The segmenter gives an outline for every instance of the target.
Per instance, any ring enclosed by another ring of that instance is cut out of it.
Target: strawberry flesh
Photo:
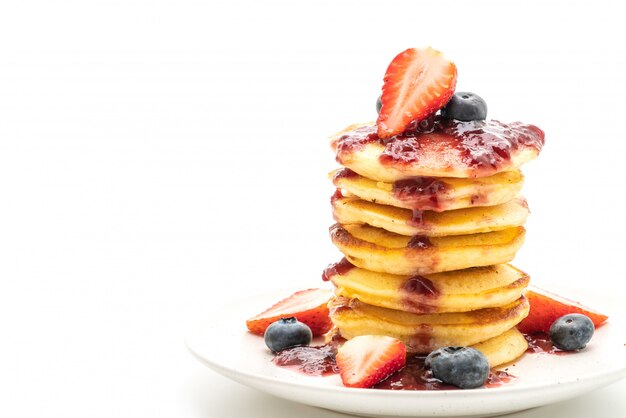
[[[405,131],[413,121],[421,121],[427,118],[445,105],[453,95],[456,84],[457,72],[455,64],[448,60],[442,53],[431,48],[417,49],[411,48],[397,55],[390,64],[385,75],[382,95],[381,99],[382,105],[377,122],[377,133],[380,138],[389,138]]]
[[[280,301],[271,307],[261,313],[246,321],[246,325],[249,331],[258,335],[263,335],[270,324],[282,318],[293,317],[309,326],[314,336],[322,335],[329,331],[332,325],[329,315],[327,304],[333,292],[325,289],[309,289],[296,292],[290,296]]]
[[[518,329],[523,333],[530,334],[541,332],[548,333],[551,325],[555,320],[564,315],[572,313],[577,313],[585,315],[591,319],[596,328],[607,320],[608,316],[600,313],[579,303],[562,297],[536,287],[532,287],[526,290],[526,296],[530,304],[530,311],[528,316],[518,325]]]
[[[352,338],[338,349],[336,360],[342,382],[346,387],[368,388],[385,379],[405,366],[406,360],[406,348],[403,342],[392,337],[377,335],[365,335]]]

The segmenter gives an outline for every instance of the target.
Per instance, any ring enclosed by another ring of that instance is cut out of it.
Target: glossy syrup
[[[540,353],[558,355],[562,355],[572,353],[558,348],[553,344],[548,334],[547,333],[539,332],[541,333],[525,334],[524,335],[528,343],[527,353]]]
[[[333,183],[334,183],[338,180],[346,178],[346,179],[359,177],[358,176],[358,174],[352,170],[347,168],[343,168],[339,170],[333,175]]]
[[[446,384],[440,380],[433,377],[432,372],[424,366],[425,360],[425,356],[411,356],[407,358],[407,363],[405,367],[374,386],[375,389],[402,390],[455,390],[460,388],[455,386]],[[491,388],[501,386],[515,379],[516,377],[504,371],[491,370],[484,387]]]
[[[342,163],[344,157],[358,150],[369,143],[379,143],[385,147],[379,159],[382,164],[412,164],[418,162],[423,154],[422,146],[427,143],[430,148],[454,150],[468,167],[490,167],[495,168],[510,160],[512,152],[520,148],[533,148],[539,152],[544,144],[544,132],[536,126],[519,122],[506,124],[495,120],[462,122],[435,117],[432,128],[425,131],[413,130],[409,127],[407,131],[387,139],[378,138],[376,125],[362,126],[338,137],[334,142],[338,162]]]
[[[346,258],[342,258],[339,262],[333,263],[329,265],[322,273],[322,281],[329,281],[333,276],[338,275],[342,275],[346,273],[354,267]]]
[[[410,225],[415,226],[419,226],[423,224],[424,222],[424,210],[414,209],[412,211],[412,215],[411,219],[407,222]]]
[[[430,324],[422,323],[417,326],[414,330],[414,334],[410,337],[406,345],[409,351],[414,352],[422,353],[431,351],[433,346],[433,329]]]
[[[407,179],[399,180],[393,183],[393,187],[392,191],[394,196],[398,199],[411,204],[417,209],[422,210],[429,210],[438,209],[440,206],[439,202],[440,196],[446,189],[446,184],[437,178],[427,177],[418,177]]]
[[[437,300],[440,296],[440,292],[436,288],[430,280],[422,276],[417,275],[408,278],[401,286],[400,293],[402,296],[402,303],[404,304],[407,311],[415,313],[425,313],[434,312],[437,307]]]
[[[326,345],[311,347],[296,347],[282,351],[274,357],[274,363],[279,366],[289,368],[310,376],[327,376],[340,372],[336,363],[336,346],[332,343]],[[403,390],[454,390],[459,388],[446,384],[432,376],[432,372],[424,367],[425,356],[408,356],[406,366],[401,370],[391,375],[384,380],[373,386],[374,389]],[[501,386],[516,378],[505,371],[492,370],[484,386],[490,388]]]
[[[349,239],[350,235],[346,229],[344,228],[339,224],[333,224],[329,229],[330,236],[333,241],[337,240],[341,242],[346,240]]]
[[[339,200],[343,198],[344,197],[342,192],[340,189],[336,189],[335,193],[332,195],[330,200],[333,205]]]
[[[401,289],[403,293],[407,293],[412,295],[416,295],[421,297],[432,298],[438,297],[439,293],[432,282],[428,279],[422,276],[417,275],[409,278],[403,283]]]
[[[336,362],[336,346],[327,344],[320,346],[306,346],[296,347],[284,350],[277,354],[273,360],[277,366],[292,368],[307,375],[314,376],[323,376],[331,374],[335,374],[339,372]]]
[[[412,248],[426,249],[431,247],[432,243],[431,242],[427,236],[420,235],[416,235],[411,238],[407,244],[407,247]]]

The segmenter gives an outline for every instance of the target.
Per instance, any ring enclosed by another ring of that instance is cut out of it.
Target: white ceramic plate
[[[188,335],[186,342],[191,353],[204,364],[219,373],[237,382],[285,399],[341,412],[376,417],[393,416],[430,417],[461,416],[465,417],[495,415],[518,411],[572,398],[626,377],[626,321],[615,317],[598,329],[588,347],[579,353],[558,356],[546,354],[527,354],[514,365],[508,367],[508,372],[519,378],[501,387],[469,390],[415,391],[400,391],[344,388],[337,375],[322,377],[312,377],[272,364],[272,355],[266,347],[262,338],[247,332],[241,306],[251,314],[271,305],[289,293],[283,292],[236,305],[240,308],[222,312],[219,318],[197,324]]]

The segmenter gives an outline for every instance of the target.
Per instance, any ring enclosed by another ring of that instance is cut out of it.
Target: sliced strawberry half
[[[338,349],[336,360],[342,382],[347,387],[367,388],[372,386],[404,367],[406,362],[406,348],[403,342],[392,337],[377,335],[365,335],[350,339]]]
[[[526,296],[530,304],[530,310],[529,315],[517,326],[521,332],[529,334],[540,332],[548,333],[551,325],[555,320],[564,315],[572,313],[579,313],[588,316],[597,327],[607,320],[608,316],[600,313],[590,308],[584,306],[576,302],[536,287],[529,287],[526,292]]]
[[[263,335],[268,326],[279,319],[289,317],[294,317],[309,326],[314,336],[321,335],[329,331],[332,325],[329,315],[329,311],[327,304],[333,292],[325,289],[309,289],[296,292],[290,296],[280,301],[271,307],[261,313],[246,321],[246,325],[249,331],[255,334]]]
[[[452,96],[456,85],[457,71],[455,64],[447,59],[442,53],[429,47],[422,49],[408,49],[396,56],[390,64],[385,75],[381,101],[382,105],[377,121],[378,137],[387,138],[403,132],[413,120],[421,121],[444,106]]]

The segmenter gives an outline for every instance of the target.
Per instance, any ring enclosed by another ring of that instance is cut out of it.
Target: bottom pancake
[[[472,347],[482,352],[486,357],[491,368],[497,367],[511,363],[516,360],[524,354],[528,348],[528,344],[523,334],[516,328],[514,327],[501,334],[485,341],[474,345]],[[335,328],[326,335],[326,341],[336,340],[340,334],[339,329]]]
[[[343,338],[350,339],[360,335],[386,335],[399,339],[406,344],[408,352],[419,353],[428,353],[438,348],[448,346],[468,346],[477,344],[502,334],[516,325],[528,315],[529,309],[528,301],[523,296],[508,305],[500,307],[488,308],[462,313],[417,314],[369,305],[358,300],[341,297],[332,298],[329,303],[331,320]]]
[[[528,348],[528,343],[525,337],[517,328],[513,327],[502,334],[478,344],[473,345],[472,347],[482,352],[487,358],[491,368],[511,363],[516,360],[524,354]]]

